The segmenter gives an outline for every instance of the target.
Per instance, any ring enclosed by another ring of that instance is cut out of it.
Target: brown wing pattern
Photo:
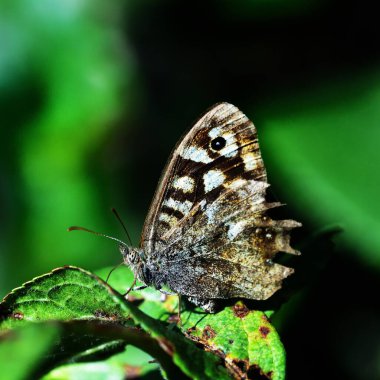
[[[140,244],[148,255],[165,247],[168,233],[175,229],[192,215],[202,201],[212,203],[226,188],[227,184],[238,178],[245,180],[252,179],[266,183],[266,173],[259,149],[256,130],[252,122],[239,110],[233,105],[226,103],[221,103],[213,106],[201,117],[187,134],[177,145],[164,171],[147,217],[145,222]]]
[[[271,260],[278,251],[294,254],[299,254],[289,246],[290,235],[288,231],[301,225],[293,220],[274,221],[264,214],[267,210],[280,205],[276,203],[265,202],[265,190],[269,185],[264,182],[241,179],[236,179],[225,186],[225,190],[213,203],[201,202],[197,209],[178,226],[167,233],[167,260],[163,262],[165,272],[167,272],[167,283],[170,288],[181,294],[204,298],[224,298],[241,297],[259,300],[267,299],[281,287],[281,281],[294,271]]]

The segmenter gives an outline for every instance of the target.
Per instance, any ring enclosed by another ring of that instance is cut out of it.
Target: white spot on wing
[[[164,222],[168,224],[169,224],[170,227],[172,227],[178,223],[178,221],[176,217],[172,215],[170,215],[166,213],[161,213],[159,216],[159,220]]]
[[[186,159],[196,162],[209,163],[213,161],[213,159],[208,155],[207,150],[204,149],[196,146],[190,146],[182,152],[181,151],[180,156]]]
[[[181,176],[183,177],[176,178],[173,183],[173,187],[177,190],[180,190],[184,192],[185,193],[189,193],[193,192],[195,184],[195,183],[194,179],[188,176]]]
[[[244,154],[242,158],[243,158],[244,166],[246,171],[250,171],[256,169],[257,167],[257,157],[255,154],[251,153],[246,153],[248,154]]]
[[[226,177],[225,176],[221,170],[210,170],[203,175],[204,185],[204,189],[206,193],[216,188],[224,183]]]
[[[220,127],[215,127],[209,131],[208,135],[213,139],[219,136],[220,136],[220,134],[222,130],[222,128]]]
[[[192,207],[193,203],[187,200],[183,201],[179,201],[172,198],[169,198],[163,202],[163,206],[164,205],[176,211],[178,211],[182,213],[183,215],[187,215],[190,211]]]

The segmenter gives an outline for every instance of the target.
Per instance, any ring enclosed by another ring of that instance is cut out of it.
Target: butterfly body
[[[270,203],[265,200],[266,191],[269,186],[258,142],[256,129],[251,121],[233,105],[226,103],[219,103],[210,108],[178,143],[164,171],[145,222],[139,249],[120,246],[124,260],[132,269],[139,280],[158,289],[170,289],[173,293],[184,295],[207,311],[213,311],[213,300],[235,298],[265,300],[281,287],[281,281],[294,271],[272,261],[277,251],[298,254],[289,244],[289,231],[301,224],[292,220],[273,220],[266,215],[267,210],[279,206],[279,203]]]

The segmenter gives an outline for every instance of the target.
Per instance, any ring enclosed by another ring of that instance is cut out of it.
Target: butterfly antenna
[[[115,208],[112,208],[112,211],[113,213],[116,217],[122,226],[127,236],[129,242],[131,246],[133,246],[132,241],[129,234],[127,229],[125,225]]]
[[[105,281],[108,284],[109,279],[112,273],[118,268],[125,263],[123,262],[120,263],[116,266],[112,268],[109,272]]]
[[[82,231],[88,232],[95,235],[104,237],[118,242],[124,246],[126,245],[124,242],[119,239],[109,236],[105,234],[94,231],[83,227],[77,226],[72,226],[68,228],[67,231],[75,231],[73,230]]]

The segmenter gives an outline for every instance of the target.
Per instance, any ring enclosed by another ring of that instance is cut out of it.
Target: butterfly
[[[267,202],[265,198],[268,185],[266,172],[260,151],[256,129],[252,122],[236,107],[227,103],[218,103],[206,111],[176,146],[164,170],[144,224],[139,249],[120,244],[120,249],[124,262],[132,269],[139,282],[162,291],[185,296],[192,302],[208,312],[215,312],[218,299],[242,298],[256,300],[265,300],[282,287],[282,280],[293,273],[293,269],[280,265],[272,260],[278,251],[298,255],[298,251],[289,246],[290,230],[302,224],[292,220],[272,220],[267,214],[267,210],[280,206],[278,202]]]

